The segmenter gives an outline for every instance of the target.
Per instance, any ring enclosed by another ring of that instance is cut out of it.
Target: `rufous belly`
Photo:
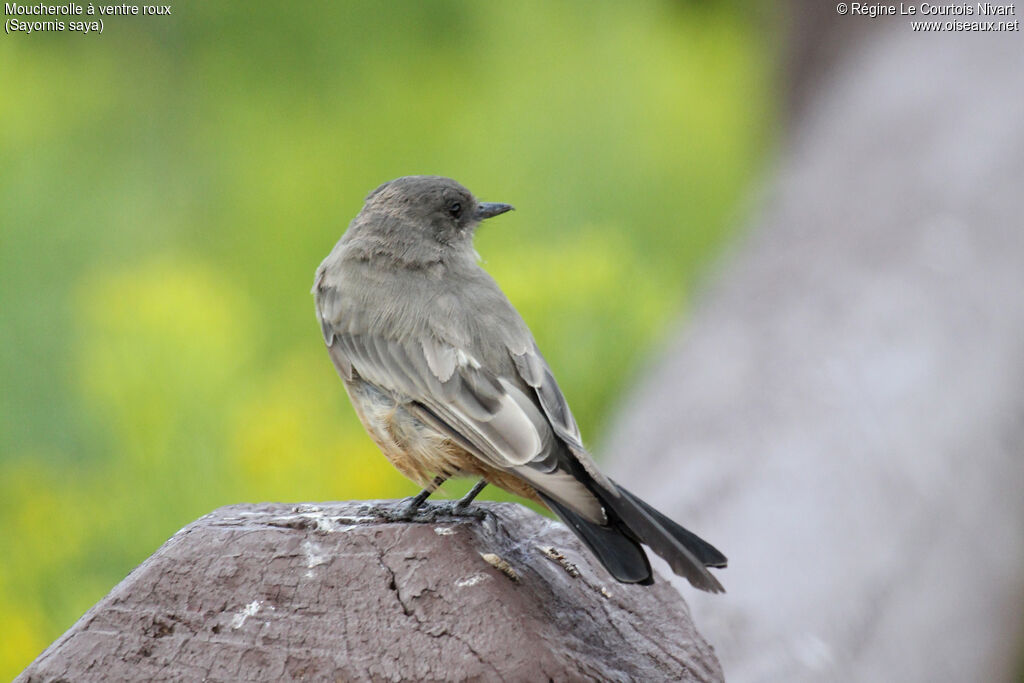
[[[345,381],[346,389],[357,415],[370,436],[394,467],[405,476],[424,488],[431,487],[435,476],[450,477],[480,477],[513,494],[541,502],[535,490],[513,474],[488,465],[461,446],[411,414],[389,396],[357,379],[352,382]]]

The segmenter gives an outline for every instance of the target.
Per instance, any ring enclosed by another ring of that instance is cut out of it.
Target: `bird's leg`
[[[468,507],[480,492],[486,487],[488,482],[484,479],[480,479],[469,492],[456,503],[455,508],[456,511],[461,511]]]
[[[443,472],[436,476],[432,482],[418,494],[410,500],[404,511],[403,516],[407,518],[411,518],[433,492],[437,490],[450,476],[447,472]]]

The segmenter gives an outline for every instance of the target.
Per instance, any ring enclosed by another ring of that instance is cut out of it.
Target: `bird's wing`
[[[362,379],[391,394],[401,402],[415,402],[424,406],[458,435],[460,441],[471,444],[476,455],[492,466],[504,469],[527,464],[542,452],[550,438],[543,428],[544,418],[525,394],[506,380],[496,378],[483,371],[473,358],[449,346],[434,342],[399,341],[368,334],[337,334],[330,349],[332,355],[341,354]]]
[[[486,464],[504,471],[511,471],[548,495],[576,510],[592,521],[603,523],[606,515],[599,500],[569,472],[558,467],[558,447],[548,418],[513,378],[498,377],[488,371],[468,352],[432,338],[403,341],[385,338],[379,335],[341,333],[321,319],[330,356],[343,377],[351,381],[356,376],[393,396],[420,419],[448,436]]]
[[[565,443],[573,457],[596,482],[611,495],[618,496],[618,488],[601,472],[584,446],[579,430],[568,404],[558,385],[550,368],[535,344],[523,353],[517,353],[510,348],[509,352],[520,378],[533,390],[542,409],[556,435]]]

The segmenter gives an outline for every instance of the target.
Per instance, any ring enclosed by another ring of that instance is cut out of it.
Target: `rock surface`
[[[664,579],[649,587],[619,585],[610,579],[565,527],[514,504],[480,503],[469,510],[477,515],[452,516],[450,507],[430,504],[411,521],[393,521],[401,502],[237,505],[219,509],[181,530],[98,603],[20,675],[17,681],[208,680],[638,680],[721,681],[723,676],[712,649],[694,629],[686,603]]]

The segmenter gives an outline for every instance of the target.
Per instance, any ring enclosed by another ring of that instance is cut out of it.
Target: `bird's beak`
[[[478,206],[475,216],[477,220],[482,220],[496,216],[514,209],[514,207],[508,204],[481,202]]]

